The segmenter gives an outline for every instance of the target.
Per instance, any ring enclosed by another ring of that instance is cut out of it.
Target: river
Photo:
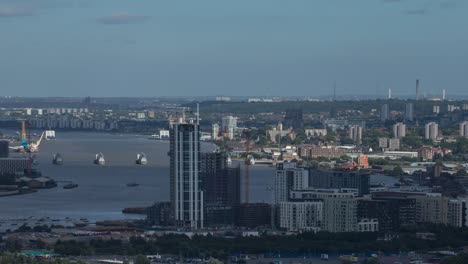
[[[121,210],[126,207],[148,206],[158,201],[169,201],[169,159],[167,155],[169,148],[169,142],[150,140],[144,136],[81,132],[57,132],[57,140],[43,141],[40,147],[40,152],[36,154],[39,163],[37,167],[44,175],[57,181],[59,185],[57,188],[40,190],[35,193],[0,198],[0,220],[1,230],[9,226],[7,222],[33,217],[29,222],[44,218],[61,222],[67,218],[74,220],[85,218],[91,221],[129,219],[140,218],[141,216],[123,214]],[[251,169],[250,178],[251,200],[259,202],[271,202],[271,195],[266,186],[273,184],[273,173],[272,168],[265,166],[256,166]],[[143,151],[148,159],[148,164],[143,166],[135,164],[136,154]],[[100,152],[104,154],[107,164],[103,166],[93,165],[95,154]],[[57,152],[61,154],[64,160],[63,166],[52,165],[52,155]],[[80,187],[73,189],[63,189],[62,186],[70,182],[76,183]],[[212,144],[202,142],[202,151],[209,151],[214,148]],[[127,183],[139,183],[137,187],[127,187]],[[16,156],[21,154],[11,153]]]

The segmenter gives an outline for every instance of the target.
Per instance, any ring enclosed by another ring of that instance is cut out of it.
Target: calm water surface
[[[67,218],[75,219],[86,218],[92,221],[111,219],[124,219],[140,217],[122,214],[121,210],[126,207],[148,206],[157,201],[167,201],[169,197],[169,159],[167,155],[169,145],[167,141],[159,141],[149,140],[144,136],[75,132],[58,132],[56,141],[46,141],[41,144],[40,152],[36,154],[39,163],[38,167],[44,175],[52,178],[58,182],[59,187],[25,195],[5,197],[0,197],[0,221],[24,218],[32,216],[36,219],[48,217],[60,220]],[[253,167],[251,171],[251,200],[270,202],[271,194],[265,187],[273,183],[273,169],[269,167]],[[148,166],[135,165],[136,154],[143,151],[148,157]],[[107,164],[103,166],[93,165],[95,154],[100,152],[104,154]],[[53,154],[59,152],[65,161],[62,166],[53,165],[51,161]],[[63,189],[62,186],[70,182],[76,183],[80,187],[73,189]],[[208,151],[213,149],[213,145],[207,143],[202,145],[202,151]],[[141,185],[127,188],[126,184],[135,182]]]

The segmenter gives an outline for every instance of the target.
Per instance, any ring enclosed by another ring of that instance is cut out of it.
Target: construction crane
[[[22,123],[21,141],[21,145],[19,146],[10,146],[9,148],[14,150],[18,152],[37,152],[39,151],[39,147],[44,137],[45,132],[42,132],[40,138],[36,142],[32,142],[31,138],[30,125],[30,121],[28,120],[23,120]]]
[[[245,200],[245,204],[249,204],[250,197],[249,196],[249,176],[250,164],[251,164],[249,159],[250,145],[250,131],[251,130],[247,129],[244,131],[245,139],[246,137],[245,146],[245,151],[246,155],[245,164],[244,170],[245,168],[244,175],[245,179],[244,180]]]

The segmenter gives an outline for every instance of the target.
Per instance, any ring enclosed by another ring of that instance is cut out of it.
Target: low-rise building
[[[336,147],[337,146],[327,146],[307,145],[303,145],[299,147],[299,154],[301,158],[316,158],[321,157],[334,158],[338,158],[344,155],[347,153],[345,149]]]

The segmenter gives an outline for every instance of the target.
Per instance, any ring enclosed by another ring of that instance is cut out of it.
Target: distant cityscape
[[[411,241],[433,241],[447,228],[468,228],[468,101],[446,99],[444,90],[443,97],[429,100],[419,95],[417,84],[415,100],[393,99],[390,90],[387,99],[371,100],[300,100],[294,101],[253,98],[237,102],[228,97],[219,97],[212,101],[184,100],[109,99],[101,102],[90,97],[78,99],[39,99],[3,98],[4,107],[0,108],[0,128],[17,131],[16,135],[4,135],[0,145],[0,196],[23,194],[57,187],[57,181],[41,174],[40,165],[34,164],[34,155],[40,155],[41,138],[71,131],[140,134],[151,140],[167,141],[169,145],[169,197],[144,208],[127,208],[127,212],[145,213],[145,220],[119,227],[129,240],[134,232],[139,232],[147,238],[145,243],[151,243],[152,235],[184,234],[188,236],[210,233],[225,240],[228,236],[253,237],[330,233],[345,236],[350,233],[375,234],[370,237],[387,245],[394,243],[405,243],[406,230],[422,229],[411,234]],[[272,194],[271,202],[254,202],[250,200],[250,181],[255,177],[252,168],[259,166],[271,167],[271,184],[263,186]],[[81,234],[88,243],[106,232],[114,239],[115,224],[92,229],[86,223],[86,230],[77,227],[62,236]],[[4,237],[21,242],[23,246],[30,247],[36,244],[26,241],[24,230],[9,230]],[[58,246],[61,235],[57,235],[58,239],[50,240],[49,246],[66,255]],[[144,166],[148,162],[145,153],[139,153],[136,163]],[[202,142],[213,145],[215,150],[208,152],[200,150]],[[105,165],[104,154],[96,154],[95,165]],[[342,254],[339,259],[352,263],[357,256]],[[319,259],[328,260],[328,253],[338,253],[329,248],[323,251]],[[428,259],[428,251],[439,249],[428,246],[418,257]],[[241,257],[233,252],[224,252],[231,257]],[[62,162],[59,153],[53,162]],[[24,107],[25,103],[35,107]]]

